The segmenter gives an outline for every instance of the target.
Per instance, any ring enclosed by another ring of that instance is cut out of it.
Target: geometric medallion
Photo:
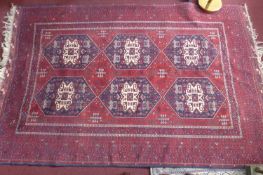
[[[171,61],[177,69],[192,70],[204,70],[208,69],[208,68],[216,57],[217,53],[217,50],[215,49],[213,44],[207,40],[204,36],[200,35],[179,35],[174,37],[174,38],[170,43],[165,49],[164,52],[166,55]]]
[[[98,49],[91,39],[86,35],[61,35],[57,37],[45,48],[44,49],[44,54],[47,59],[54,68],[58,68],[63,69],[63,68],[78,69],[83,69],[95,58],[98,53]]]
[[[160,96],[156,90],[152,86],[146,78],[140,77],[133,78],[121,77],[116,77],[111,83],[104,91],[100,96],[101,101],[103,102],[106,107],[111,113],[113,117],[134,117],[132,118],[141,117],[146,117],[151,110],[152,110],[159,100]]]
[[[106,49],[105,53],[109,59],[116,68],[117,69],[144,69],[148,67],[157,55],[159,51],[158,49],[148,37],[149,36],[139,34],[135,35],[121,34],[116,36]]]
[[[44,113],[46,115],[75,116],[79,114],[95,97],[94,93],[92,91],[88,86],[85,80],[81,77],[54,77],[48,81],[48,82],[36,96],[36,100],[39,105]]]
[[[224,97],[221,93],[211,82],[208,78],[178,78],[170,89],[165,96],[165,99],[179,116],[185,118],[213,118],[216,113],[219,109],[224,101]]]

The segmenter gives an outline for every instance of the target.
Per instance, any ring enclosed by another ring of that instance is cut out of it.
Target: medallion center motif
[[[190,84],[192,83],[188,83],[186,91],[186,95],[187,99],[186,103],[189,108],[189,110],[192,114],[195,110],[198,110],[201,114],[204,110],[204,107],[205,103],[203,97],[204,99],[204,93],[200,84],[198,83],[195,85]]]
[[[64,43],[63,52],[63,58],[64,64],[69,64],[69,63],[73,64],[73,65],[77,63],[77,61],[79,58],[79,52],[80,46],[78,42],[78,40],[76,40],[76,39],[71,42],[69,39],[67,39],[65,45]]]
[[[132,112],[136,112],[138,104],[139,104],[139,95],[140,91],[136,83],[135,82],[131,84],[130,86],[128,82],[126,82],[125,81],[124,86],[121,91],[121,104],[123,107],[123,109],[126,113],[126,111],[131,110]]]
[[[198,65],[199,58],[199,54],[198,53],[199,47],[196,41],[197,40],[191,40],[193,41],[187,40],[186,40],[185,44],[183,46],[184,54],[184,58],[186,62],[186,64],[188,67],[191,63],[195,65]]]
[[[125,47],[125,51],[124,56],[125,64],[128,65],[132,63],[135,65],[139,64],[138,63],[139,58],[140,60],[140,46],[139,42],[137,38],[133,41],[132,41],[128,38],[127,40],[126,38]]]
[[[70,105],[72,104],[72,100],[74,93],[75,90],[73,86],[73,82],[71,82],[68,84],[67,84],[64,82],[62,82],[58,90],[57,91],[57,95],[58,95],[55,101],[56,106],[56,110],[58,111],[64,108],[67,111],[68,110]]]

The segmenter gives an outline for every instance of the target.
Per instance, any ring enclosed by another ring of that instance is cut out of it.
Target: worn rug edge
[[[252,48],[254,53],[253,57],[257,60],[255,60],[257,64],[258,68],[256,71],[257,71],[261,78],[260,84],[260,92],[263,93],[263,59],[262,61],[263,53],[263,43],[262,41],[258,41],[258,35],[255,28],[254,27],[251,17],[249,14],[249,12],[247,4],[244,4],[244,15],[246,16],[248,24],[247,23],[247,28],[251,35],[252,41]]]
[[[8,87],[11,80],[9,80],[10,74],[12,70],[12,65],[11,63],[14,58],[15,46],[15,38],[14,34],[17,28],[16,21],[16,17],[18,14],[17,6],[12,4],[12,6],[4,18],[3,23],[4,29],[2,33],[3,37],[3,41],[1,44],[2,51],[2,55],[0,59],[0,114],[3,107],[3,103],[5,98],[5,94],[7,94]]]

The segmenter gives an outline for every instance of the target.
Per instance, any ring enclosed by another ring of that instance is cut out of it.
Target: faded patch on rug
[[[258,65],[253,37],[254,35],[245,8],[241,6],[225,6],[219,13],[209,14],[204,13],[192,4],[185,3],[180,5],[164,6],[65,6],[19,7],[15,8],[14,21],[15,25],[12,35],[17,37],[11,41],[13,48],[6,68],[9,75],[4,81],[0,119],[0,161],[4,163],[44,164],[61,165],[127,165],[134,166],[157,165],[206,166],[238,166],[263,162],[263,138],[262,95],[260,91],[261,77],[257,70]]]

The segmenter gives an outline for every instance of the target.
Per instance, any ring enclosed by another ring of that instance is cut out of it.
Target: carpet
[[[259,56],[260,50],[255,41],[256,36],[246,9],[242,6],[225,6],[219,13],[205,14],[196,6],[188,3],[178,5],[128,6],[47,6],[13,7],[8,18],[6,38],[8,39],[6,45],[4,75],[1,88],[0,143],[0,163],[50,165],[156,166],[161,165],[192,166],[227,166],[232,167],[263,162],[263,130],[261,82],[261,61]]]

